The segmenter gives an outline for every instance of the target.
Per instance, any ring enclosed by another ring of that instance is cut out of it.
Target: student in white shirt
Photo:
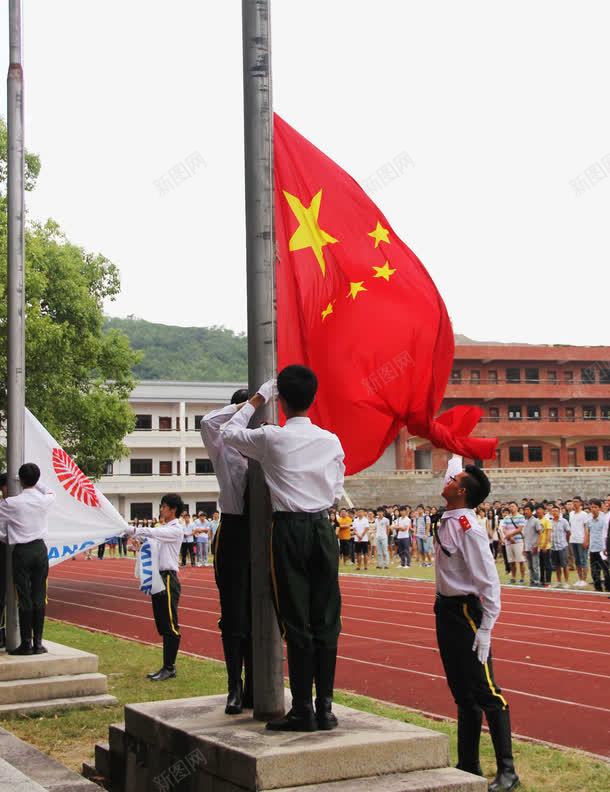
[[[277,381],[280,405],[287,419],[285,426],[266,425],[255,429],[246,428],[254,412],[274,396],[275,384],[271,381],[261,386],[253,398],[223,426],[221,433],[227,445],[260,462],[269,489],[274,518],[272,537],[272,579],[280,628],[286,639],[292,707],[285,717],[266,724],[269,730],[301,731],[328,730],[337,727],[337,719],[331,711],[341,607],[338,574],[338,551],[336,537],[327,512],[343,496],[344,453],[339,440],[335,435],[312,424],[307,414],[317,392],[317,379],[313,371],[301,365],[291,365],[280,371]],[[312,684],[315,678],[316,689],[315,717],[312,702]]]
[[[354,532],[356,567],[357,571],[361,571],[361,565],[363,562],[364,570],[368,570],[369,538],[369,521],[363,509],[359,509],[356,517],[353,521],[352,527]]]
[[[401,562],[401,568],[410,569],[411,547],[411,521],[407,513],[407,507],[403,505],[400,509],[400,515],[398,519],[397,530],[397,537],[398,551]]]
[[[8,497],[0,503],[0,541],[14,545],[12,557],[13,575],[18,603],[21,644],[8,654],[23,655],[42,654],[48,652],[42,643],[45,614],[47,578],[49,569],[46,542],[48,535],[48,512],[55,502],[55,493],[39,483],[40,470],[35,463],[26,463],[19,468],[18,475],[23,490],[19,495]]]

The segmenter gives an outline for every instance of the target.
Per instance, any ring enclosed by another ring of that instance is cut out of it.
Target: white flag
[[[142,545],[139,551],[136,567],[136,575],[140,580],[140,589],[143,593],[152,595],[163,591],[165,588],[159,569],[159,544],[157,540],[151,538],[147,538]]]
[[[41,470],[40,482],[56,493],[56,500],[48,513],[49,535],[47,542],[50,565],[54,565],[76,554],[100,544],[111,538],[124,534],[126,523],[120,514],[67,454],[27,408],[25,412],[25,462],[35,462]]]

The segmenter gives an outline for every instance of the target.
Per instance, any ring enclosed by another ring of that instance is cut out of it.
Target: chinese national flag
[[[337,434],[345,448],[347,473],[354,474],[375,462],[405,424],[412,435],[429,439],[435,446],[469,457],[486,459],[494,456],[497,440],[468,437],[482,414],[478,407],[456,407],[436,418],[452,367],[454,348],[453,332],[444,302],[421,262],[393,231],[385,217],[355,181],[346,172],[276,115],[274,126],[275,224],[277,248],[277,305],[278,369],[295,362],[312,367],[319,379],[319,392],[310,414],[315,423]]]

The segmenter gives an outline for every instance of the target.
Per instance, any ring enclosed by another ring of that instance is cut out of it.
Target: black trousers
[[[186,565],[186,561],[187,551],[190,559],[191,566],[195,566],[195,546],[194,542],[183,542],[181,546],[181,561],[183,566]]]
[[[215,578],[219,593],[221,612],[219,627],[224,637],[247,638],[251,635],[251,572],[249,519],[247,515],[223,514],[213,542]]]
[[[610,593],[610,569],[608,561],[603,559],[600,552],[590,552],[591,573],[596,591],[602,591],[602,576],[603,574],[605,590]]]
[[[99,559],[103,559],[106,545],[106,543],[102,543],[98,545],[97,550],[97,554]]]
[[[271,546],[271,568],[274,597],[281,631],[287,642],[296,648],[305,649],[317,648],[336,649],[341,627],[341,599],[338,576],[338,550],[336,536],[327,516],[321,513],[316,515],[298,513],[275,512],[274,517]]]
[[[410,565],[411,557],[411,538],[398,538],[397,541],[398,553],[400,557],[402,566],[406,566]]]
[[[158,632],[163,638],[163,651],[164,667],[170,667],[174,666],[180,642],[180,633],[178,611],[181,589],[177,573],[173,571],[160,571],[166,588],[161,592],[151,595],[155,624]]]
[[[47,549],[43,540],[39,539],[28,543],[14,545],[12,559],[14,583],[18,600],[18,607],[20,611],[31,611],[45,608],[47,595],[47,581],[49,566]]]
[[[552,581],[552,574],[553,568],[552,566],[551,549],[539,551],[540,559],[540,582],[550,584]]]
[[[4,542],[0,542],[0,627],[5,625],[4,616],[6,585],[6,545]]]
[[[482,665],[472,648],[476,632],[481,623],[482,609],[479,599],[473,595],[462,597],[444,597],[437,594],[434,607],[437,639],[447,681],[454,699],[459,708],[477,708],[486,712],[508,710],[508,704],[494,678],[491,653],[487,662]]]

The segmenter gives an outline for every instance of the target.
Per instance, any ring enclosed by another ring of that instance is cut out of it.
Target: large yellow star
[[[375,239],[375,244],[374,246],[376,249],[381,241],[390,244],[389,237],[389,230],[385,228],[377,221],[376,227],[374,231],[368,233],[368,237],[369,236]]]
[[[330,301],[326,308],[322,311],[322,321],[324,321],[327,317],[328,316],[333,313],[333,306],[331,302]]]
[[[387,260],[383,267],[379,267],[373,266],[373,269],[375,272],[374,278],[382,278],[389,282],[390,277],[396,272],[396,269],[391,269]]]
[[[298,198],[284,191],[286,199],[293,213],[299,221],[299,225],[289,241],[289,251],[297,251],[311,247],[320,266],[323,276],[327,271],[322,249],[326,244],[333,244],[338,241],[319,227],[318,218],[322,193],[321,188],[311,201],[309,207],[305,207]]]
[[[349,297],[351,296],[354,301],[359,292],[368,290],[363,286],[363,282],[350,282],[350,290],[346,296]]]

